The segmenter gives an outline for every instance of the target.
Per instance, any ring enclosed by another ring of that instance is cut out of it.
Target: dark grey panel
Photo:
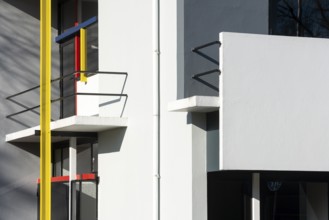
[[[185,97],[196,95],[218,95],[218,91],[205,84],[209,84],[218,87],[218,73],[213,73],[201,78],[204,82],[197,81],[191,78],[194,74],[217,68],[219,66],[192,52],[191,49],[197,46],[213,41],[218,40],[218,34],[221,32],[240,32],[266,34],[268,33],[268,1],[260,0],[252,0],[248,1],[238,0],[189,0],[185,0],[184,7],[184,66],[185,82],[184,89]],[[218,61],[218,46],[213,46],[202,50],[205,54],[213,59]]]
[[[71,96],[75,93],[75,84],[74,75],[71,73],[74,73],[75,69],[75,50],[74,39],[71,39],[61,45],[61,49],[62,57],[61,55],[62,63],[62,75],[65,76],[69,74],[73,75],[62,80],[62,96],[64,97],[68,97],[63,100],[62,101],[62,116],[63,118],[75,115],[75,96]]]

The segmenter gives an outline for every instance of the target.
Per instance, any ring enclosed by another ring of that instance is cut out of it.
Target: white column
[[[72,137],[70,138],[69,149],[69,220],[74,220],[76,219],[75,202],[75,192],[75,187],[72,187],[72,181],[76,179],[77,169],[77,151],[76,149],[77,141],[76,137]]]
[[[192,147],[192,208],[192,220],[207,220],[207,158],[207,150],[206,152],[207,144],[206,117],[206,113],[190,113],[192,118]]]
[[[251,206],[252,212],[252,220],[260,220],[260,174],[258,173],[253,173],[252,176],[252,202]]]

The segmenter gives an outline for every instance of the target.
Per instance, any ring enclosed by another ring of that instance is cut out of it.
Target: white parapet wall
[[[99,101],[100,97],[96,95],[78,95],[77,98],[77,115],[82,116],[88,116],[99,115]],[[94,75],[89,77],[88,76],[88,80],[85,84],[85,82],[78,81],[77,84],[77,92],[80,93],[93,93],[95,94],[100,92],[99,87],[99,77],[98,75]]]
[[[220,50],[220,67],[221,71],[220,84],[220,170],[285,170],[308,171],[329,171],[329,166],[328,156],[329,152],[329,64],[327,56],[329,49],[329,39],[321,39],[289,37],[228,33],[220,33],[220,40],[222,44]]]

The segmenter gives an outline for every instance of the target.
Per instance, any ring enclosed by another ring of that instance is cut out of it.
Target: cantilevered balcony
[[[127,98],[127,94],[122,93],[123,89],[120,89],[118,93],[100,92],[98,91],[102,90],[99,80],[113,80],[114,78],[118,81],[122,81],[122,87],[127,79],[127,73],[109,72],[100,72],[96,71],[92,72],[85,71],[82,73],[86,74],[88,81],[86,84],[77,81],[75,77],[76,73],[77,72],[51,80],[53,84],[61,80],[67,80],[75,85],[71,85],[76,88],[77,91],[71,94],[51,99],[51,103],[62,102],[58,107],[63,108],[64,100],[72,97],[74,102],[69,104],[73,112],[76,112],[72,116],[62,117],[55,119],[53,117],[51,124],[51,128],[53,136],[52,141],[53,143],[66,140],[75,135],[85,135],[95,133],[93,134],[111,129],[123,127],[127,127],[127,118],[123,118],[122,115]],[[39,136],[40,126],[35,126],[30,128],[25,129],[12,133],[6,135],[6,141],[13,143],[35,143],[39,142]],[[16,116],[25,114],[29,112],[38,110],[39,106],[36,99],[36,106],[28,107],[23,103],[15,101],[16,98],[39,88],[39,86],[34,87],[10,96],[6,98],[12,105],[19,105],[23,108],[21,111],[15,112],[7,116],[7,118],[15,118]],[[110,108],[112,102],[114,107],[115,111],[105,111],[101,108]],[[102,91],[110,89],[106,88]]]
[[[59,77],[51,79],[52,89],[52,112],[58,113],[51,115],[52,143],[68,140],[69,137],[80,136],[96,135],[100,132],[115,128],[123,127],[127,127],[127,119],[122,117],[123,115],[128,96],[124,91],[128,76],[127,72],[98,71],[98,28],[97,17],[93,17],[66,30],[55,38],[56,43],[58,43],[60,48],[60,71]],[[7,97],[8,105],[12,105],[22,110],[10,113],[7,118],[23,124],[25,118],[29,118],[28,114],[33,113],[38,116],[39,102],[39,98],[35,97],[39,92],[40,85],[36,85],[33,87],[20,91]],[[31,126],[31,128],[24,129],[7,135],[5,141],[13,143],[35,143],[39,142],[39,126]],[[32,94],[34,94],[34,100],[30,98]]]
[[[220,33],[219,64],[220,75],[219,80],[219,97],[192,97],[174,102],[169,104],[169,111],[206,112],[219,110],[219,145],[217,150],[220,154],[216,158],[218,165],[218,170],[242,170],[315,171],[329,171],[329,163],[327,159],[329,152],[329,105],[327,101],[329,96],[329,63],[326,55],[329,48],[329,39],[323,39],[290,37],[232,33]]]

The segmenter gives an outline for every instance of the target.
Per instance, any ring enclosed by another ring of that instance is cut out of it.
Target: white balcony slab
[[[86,116],[74,116],[67,118],[58,120],[51,122],[51,131],[57,131],[80,132],[100,132],[116,128],[120,128],[127,127],[127,122],[128,122],[127,118],[113,117],[108,117]],[[35,130],[40,130],[40,126],[36,126],[31,128],[30,128],[19,131],[6,135],[6,142],[39,142],[40,137],[35,135]],[[56,142],[61,141],[68,139],[64,137],[52,137],[52,142]]]
[[[219,97],[209,96],[194,96],[188,98],[177,100],[169,103],[168,106],[168,111],[177,112],[210,112],[217,111],[219,108]]]

